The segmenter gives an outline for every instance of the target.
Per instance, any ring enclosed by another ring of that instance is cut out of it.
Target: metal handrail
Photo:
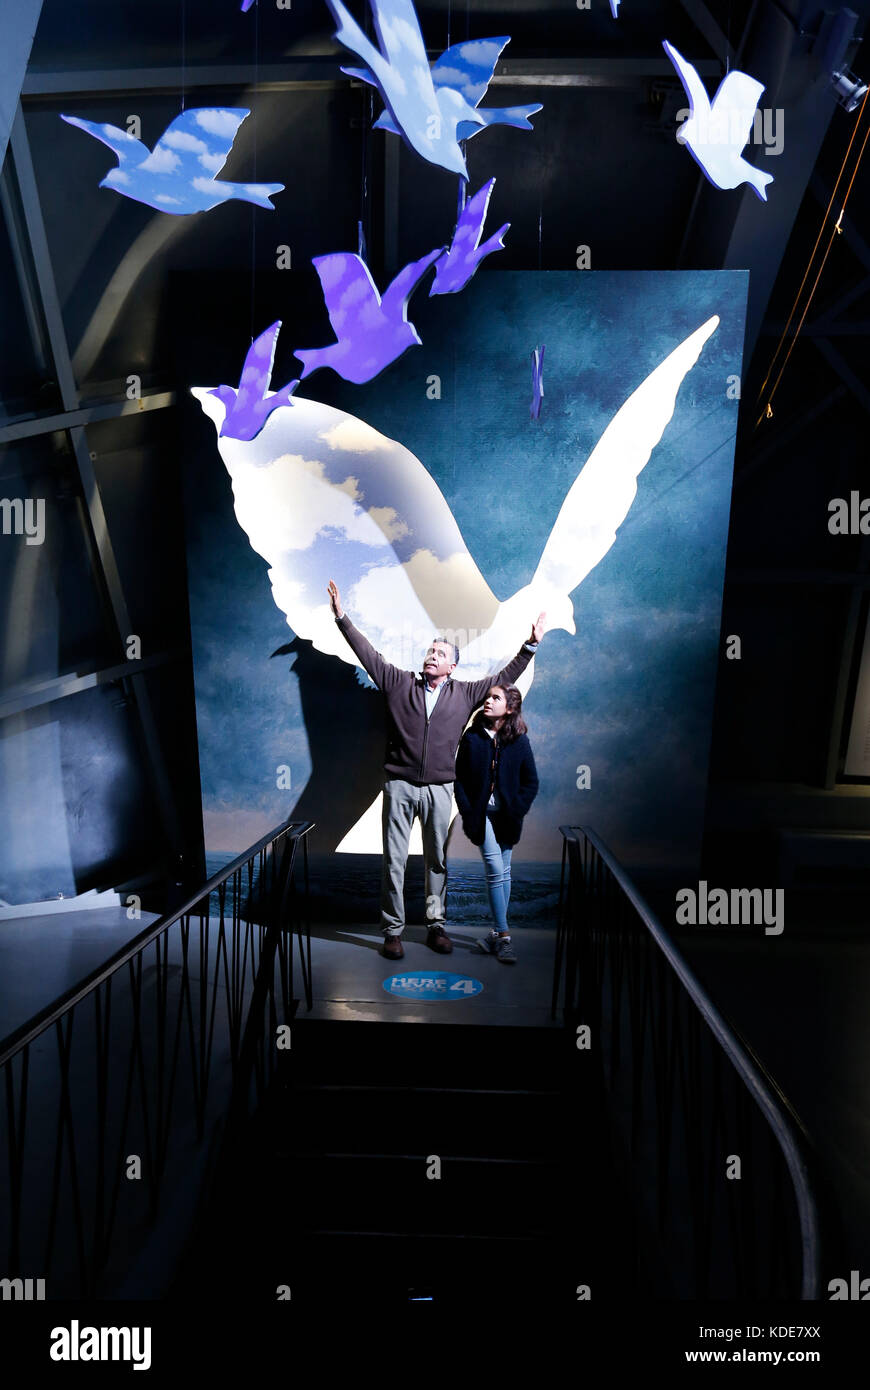
[[[47,1029],[72,1007],[77,1004],[182,917],[189,915],[216,890],[261,851],[289,831],[293,831],[299,838],[305,837],[315,823],[308,821],[293,822],[289,819],[272,830],[218,872],[180,906],[152,923],[105,962],[61,995],[0,1042],[0,1068],[25,1046]]]
[[[215,1136],[227,1141],[244,1125],[252,1100],[255,1109],[275,1075],[274,1027],[294,1012],[293,937],[297,933],[306,1005],[312,1007],[307,834],[314,822],[286,820],[229,863],[178,906],[150,926],[0,1043],[0,1083],[5,1091],[4,1162],[9,1174],[0,1211],[0,1256],[12,1271],[40,1260],[40,1277],[52,1277],[60,1289],[90,1296],[129,1276],[121,1254],[131,1234],[144,1264],[134,1278],[152,1279],[140,1243],[168,1219],[162,1194],[178,1190],[179,1174],[191,1174],[190,1137],[203,1192],[209,1184]],[[124,1154],[142,1156],[142,1200],[121,1198]],[[153,1007],[145,1008],[145,957],[152,945],[157,957]],[[304,862],[304,894],[297,903],[295,868],[300,845]],[[169,965],[177,926],[182,960]],[[180,1131],[175,1123],[180,1103],[187,1106]],[[82,1066],[91,1066],[92,1084],[82,1083]],[[54,1151],[51,1172],[38,1156]],[[54,1030],[55,1048],[44,1045]],[[169,1134],[181,1135],[173,1148]]]
[[[629,902],[761,1111],[778,1143],[790,1175],[800,1224],[802,1259],[801,1299],[817,1299],[820,1295],[820,1217],[810,1178],[812,1143],[797,1113],[748,1043],[734,1026],[725,1020],[656,916],[643,899],[629,876],[600,837],[587,827],[559,826],[563,841],[559,928],[551,1015],[554,1019],[564,943],[564,926],[561,909],[568,841],[580,846],[578,831],[596,852]]]

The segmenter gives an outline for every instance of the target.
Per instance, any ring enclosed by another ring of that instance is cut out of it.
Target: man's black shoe
[[[391,936],[385,934],[384,943],[382,950],[384,955],[390,959],[396,960],[401,959],[404,955],[404,950],[401,941],[400,936],[396,935]]]
[[[440,924],[428,929],[426,945],[438,953],[446,954],[451,953],[453,949],[453,945],[442,925]]]

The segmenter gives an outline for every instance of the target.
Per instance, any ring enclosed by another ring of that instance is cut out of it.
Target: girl
[[[521,715],[522,697],[516,685],[493,686],[458,747],[454,791],[464,830],[470,841],[480,846],[486,872],[488,896],[495,927],[478,945],[481,949],[494,955],[504,963],[515,963],[516,957],[509,933],[506,914],[510,893],[510,865],[512,848],[520,839],[523,821],[540,787],[526,725]]]

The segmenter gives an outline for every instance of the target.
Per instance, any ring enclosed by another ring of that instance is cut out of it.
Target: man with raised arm
[[[420,817],[424,859],[428,947],[440,953],[452,952],[452,943],[444,928],[447,881],[445,847],[452,803],[456,750],[470,715],[494,684],[514,683],[531,660],[546,629],[544,612],[534,622],[530,638],[502,671],[477,681],[455,681],[451,675],[459,661],[459,649],[452,643],[435,637],[426,654],[421,675],[400,669],[384,659],[344,613],[337,585],[331,579],[327,588],[336,622],[360,663],[384,696],[387,714],[387,738],[383,800],[383,870],[381,900],[381,926],[385,936],[383,952],[390,960],[403,958],[401,937],[405,924],[403,889],[413,818]]]

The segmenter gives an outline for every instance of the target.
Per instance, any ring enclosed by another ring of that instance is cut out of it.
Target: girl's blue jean
[[[485,836],[481,851],[484,863],[490,908],[497,932],[508,933],[508,927],[506,914],[510,895],[511,879],[510,875],[511,849],[501,847],[497,840],[489,813],[486,815]]]

